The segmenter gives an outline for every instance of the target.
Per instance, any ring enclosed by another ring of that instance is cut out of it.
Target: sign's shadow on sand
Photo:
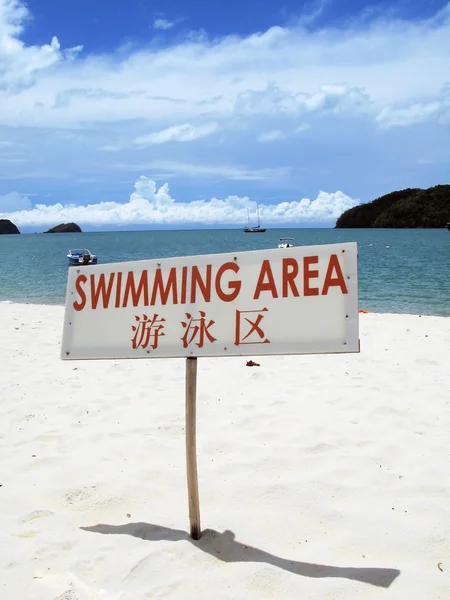
[[[344,578],[358,581],[387,589],[399,575],[400,571],[396,569],[343,567],[332,566],[302,562],[285,559],[256,548],[246,545],[235,540],[235,534],[231,531],[220,532],[209,529],[204,530],[199,541],[194,541],[186,531],[145,523],[130,523],[122,525],[114,525],[100,524],[88,527],[80,527],[85,531],[103,534],[123,534],[150,541],[188,541],[201,550],[224,562],[253,562],[266,563],[292,573],[306,577],[317,578]]]

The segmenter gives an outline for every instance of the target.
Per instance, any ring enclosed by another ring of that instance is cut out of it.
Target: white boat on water
[[[97,256],[91,253],[89,249],[70,249],[67,255],[68,260],[70,265],[88,265],[97,264],[98,259]]]
[[[280,238],[279,241],[278,248],[286,248],[293,247],[294,245],[294,238],[290,237],[282,237],[284,238]]]

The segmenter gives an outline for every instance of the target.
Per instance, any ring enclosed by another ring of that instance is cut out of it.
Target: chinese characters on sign
[[[253,344],[267,344],[271,341],[266,337],[261,325],[265,313],[269,309],[263,308],[259,310],[241,311],[236,309],[235,338],[234,345]],[[135,315],[136,325],[131,326],[133,334],[131,341],[133,350],[140,348],[145,349],[149,347],[155,350],[158,346],[159,338],[164,336],[165,319],[157,314],[150,318],[144,313],[142,317]],[[193,341],[199,348],[203,348],[205,341],[212,343],[218,341],[209,330],[216,322],[212,320],[208,321],[205,311],[199,311],[199,318],[195,318],[189,313],[185,313],[186,320],[179,323],[185,330],[181,340],[183,348],[188,348]]]
[[[265,337],[265,334],[260,324],[264,317],[263,313],[268,311],[267,307],[260,310],[244,311],[236,310],[236,328],[235,345],[246,344],[258,344],[262,343],[265,344],[270,343],[270,340]],[[247,329],[242,332],[243,327]],[[245,332],[245,336],[241,334]]]
[[[211,343],[217,340],[209,333],[209,329],[215,322],[211,319],[207,325],[206,322],[206,313],[203,311],[199,311],[200,317],[201,318],[195,319],[188,313],[186,313],[187,322],[181,322],[182,326],[185,328],[185,332],[181,339],[183,343],[183,347],[187,348],[194,339],[197,339],[196,344],[199,348],[202,348],[204,344],[205,336]]]
[[[170,358],[220,356],[268,355],[359,352],[357,247],[356,242],[288,248],[286,252],[275,249],[143,260],[87,266],[69,270],[61,357],[66,360],[105,358]]]
[[[159,318],[156,313],[151,319],[146,315],[144,314],[141,319],[139,316],[134,316],[137,324],[132,326],[132,330],[134,333],[132,340],[132,348],[136,349],[140,347],[144,349],[149,346],[155,350],[158,346],[159,337],[165,336],[164,331],[163,333],[165,318]]]

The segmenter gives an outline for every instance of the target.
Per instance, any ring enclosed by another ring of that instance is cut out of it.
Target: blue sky
[[[51,2],[47,0],[0,0],[0,191],[0,217],[10,218],[24,230],[38,230],[72,219],[87,229],[141,226],[155,227],[242,226],[258,202],[264,225],[333,226],[341,211],[396,189],[449,183],[450,163],[450,5],[444,2],[363,2],[334,0],[306,3],[259,1],[216,3],[128,0]]]

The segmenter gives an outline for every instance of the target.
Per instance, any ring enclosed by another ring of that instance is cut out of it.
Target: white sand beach
[[[448,600],[450,592],[450,318],[360,314],[361,354],[348,355],[253,358],[261,366],[246,368],[247,358],[198,359],[198,463],[202,537],[197,543],[190,539],[185,466],[184,359],[64,362],[59,357],[64,309],[58,306],[0,305],[1,347],[0,402],[0,598],[7,600],[142,600],[146,599],[283,600]]]

